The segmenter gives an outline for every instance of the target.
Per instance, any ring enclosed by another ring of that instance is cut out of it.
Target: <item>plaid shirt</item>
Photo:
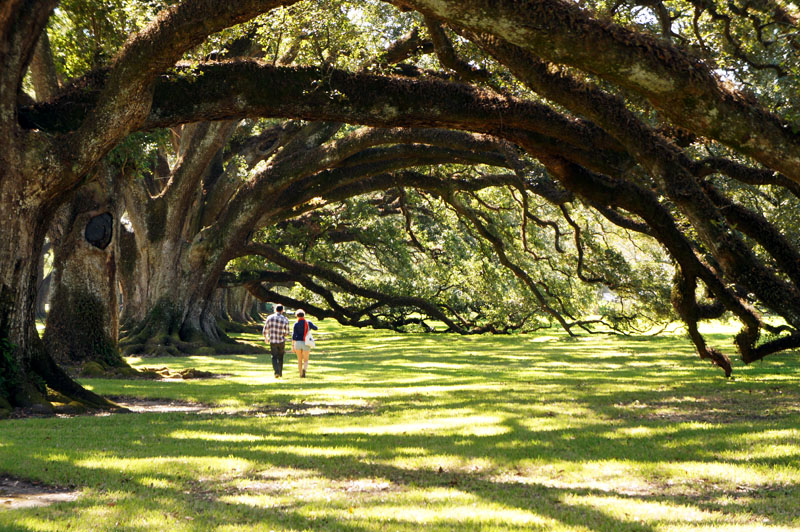
[[[264,337],[267,337],[270,343],[281,343],[285,341],[285,336],[289,334],[289,320],[282,314],[274,313],[266,318],[263,330]]]

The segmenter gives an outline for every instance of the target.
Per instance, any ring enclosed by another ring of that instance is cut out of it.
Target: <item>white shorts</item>
[[[296,341],[295,340],[294,345],[295,350],[306,351],[310,351],[311,349],[312,348],[303,341]]]

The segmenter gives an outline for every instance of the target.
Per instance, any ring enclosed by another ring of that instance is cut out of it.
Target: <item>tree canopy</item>
[[[105,210],[126,224],[105,262],[119,265],[128,350],[224,348],[225,336],[214,323],[214,295],[219,286],[245,285],[257,297],[303,304],[345,323],[401,328],[438,320],[455,332],[505,332],[558,324],[567,330],[634,330],[670,318],[669,304],[684,323],[699,355],[731,374],[731,356],[707,345],[698,328],[699,321],[729,315],[743,324],[734,346],[745,364],[800,346],[800,264],[796,212],[800,188],[797,6],[779,1],[566,2],[559,0],[250,1],[230,3],[190,0],[177,4],[125,0],[9,1],[0,12],[0,136],[0,200],[5,238],[0,249],[1,396],[10,404],[35,403],[46,385],[85,402],[103,404],[65,376],[33,326],[37,266],[55,213],[88,180],[106,184],[85,212],[90,219]]]

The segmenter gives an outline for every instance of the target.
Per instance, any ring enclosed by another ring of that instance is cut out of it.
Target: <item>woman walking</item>
[[[298,366],[300,377],[305,379],[308,364],[311,346],[306,340],[309,335],[310,330],[318,330],[318,327],[309,320],[305,320],[305,314],[302,309],[298,309],[295,313],[297,320],[293,327],[292,344],[292,348],[298,358]]]

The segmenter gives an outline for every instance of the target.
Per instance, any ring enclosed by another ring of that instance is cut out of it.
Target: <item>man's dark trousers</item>
[[[271,356],[273,369],[275,374],[282,377],[282,370],[284,361],[285,347],[285,342],[280,342],[278,343],[270,343]]]

